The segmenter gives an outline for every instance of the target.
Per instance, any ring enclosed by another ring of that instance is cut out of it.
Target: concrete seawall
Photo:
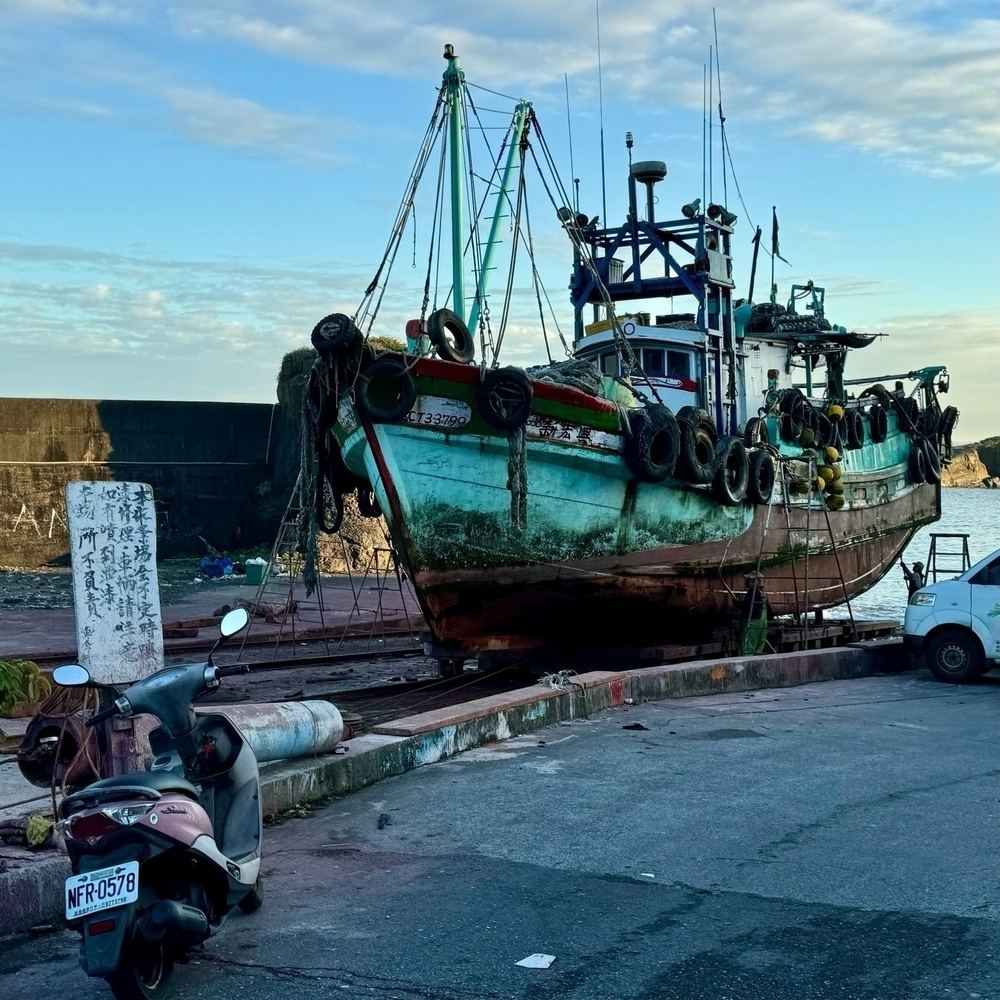
[[[67,560],[68,548],[64,491],[67,482],[77,480],[143,481],[152,485],[157,506],[159,555],[164,556],[202,550],[198,535],[220,548],[273,542],[290,486],[273,483],[273,465],[281,423],[275,405],[238,403],[0,398],[0,566],[33,567]]]

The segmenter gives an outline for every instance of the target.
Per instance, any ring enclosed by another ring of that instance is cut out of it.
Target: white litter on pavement
[[[535,953],[515,963],[515,965],[530,968],[547,969],[555,959],[556,956],[539,953]]]

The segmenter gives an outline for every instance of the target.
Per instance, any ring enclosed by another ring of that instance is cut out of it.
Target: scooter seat
[[[98,802],[120,797],[126,797],[129,789],[150,789],[161,794],[171,792],[181,793],[197,801],[198,793],[194,785],[183,777],[168,771],[144,771],[101,779],[71,794],[61,803],[60,812],[64,817],[82,808],[86,808]]]

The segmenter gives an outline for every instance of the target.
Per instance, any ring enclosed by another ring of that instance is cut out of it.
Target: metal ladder
[[[952,576],[959,576],[971,567],[971,562],[968,544],[969,533],[931,533],[930,546],[925,569],[925,582],[936,582],[939,574],[946,574]],[[938,541],[949,539],[961,539],[961,547],[959,551],[938,549]],[[959,558],[962,566],[958,567],[947,565],[942,567],[938,565],[938,557],[951,558]]]

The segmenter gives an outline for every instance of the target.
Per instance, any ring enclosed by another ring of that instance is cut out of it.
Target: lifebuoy
[[[531,413],[533,398],[532,384],[525,372],[518,368],[508,367],[499,369],[492,369],[486,372],[481,383],[476,388],[476,395],[482,417],[490,424],[499,429],[510,431],[520,428],[527,420]]]
[[[925,482],[927,472],[925,455],[921,442],[915,441],[911,443],[911,448],[909,456],[909,471],[914,482],[919,484]]]
[[[749,453],[748,483],[746,493],[748,499],[755,505],[765,505],[769,503],[772,497],[776,474],[774,460],[767,451],[758,450]]]
[[[460,363],[468,363],[473,360],[475,351],[473,339],[463,319],[450,309],[438,309],[427,318],[427,334],[437,353],[442,359]]]
[[[680,432],[680,454],[678,462],[678,470],[681,477],[694,484],[705,485],[712,482],[716,471],[716,456],[715,443],[704,427],[695,427],[685,421],[678,421]]]
[[[873,404],[868,411],[870,433],[873,443],[881,443],[885,441],[888,434],[888,423],[886,411],[880,404]]]
[[[922,441],[925,463],[925,481],[933,485],[939,483],[941,479],[941,459],[936,446],[932,440],[926,438]]]
[[[674,474],[681,446],[681,429],[671,410],[662,404],[653,404],[629,412],[630,434],[626,442],[625,461],[629,470],[637,479],[647,482],[661,482]]]
[[[748,449],[770,444],[770,440],[768,426],[766,420],[760,417],[751,417],[747,421],[744,427],[742,439],[744,444]]]
[[[321,355],[326,356],[342,349],[354,341],[361,341],[363,337],[352,318],[340,313],[335,313],[325,317],[317,323],[311,334],[311,343]]]
[[[849,449],[856,450],[864,446],[864,421],[859,409],[851,409],[846,414],[844,420],[846,431],[846,442]]]
[[[356,402],[359,409],[376,421],[390,422],[399,420],[409,412],[416,399],[416,386],[412,375],[405,365],[395,358],[384,357],[374,361],[360,373],[356,386]]]
[[[736,506],[746,498],[749,473],[749,464],[746,449],[740,437],[726,436],[719,441],[716,450],[716,469],[713,481],[713,489],[717,498],[726,506]]]

